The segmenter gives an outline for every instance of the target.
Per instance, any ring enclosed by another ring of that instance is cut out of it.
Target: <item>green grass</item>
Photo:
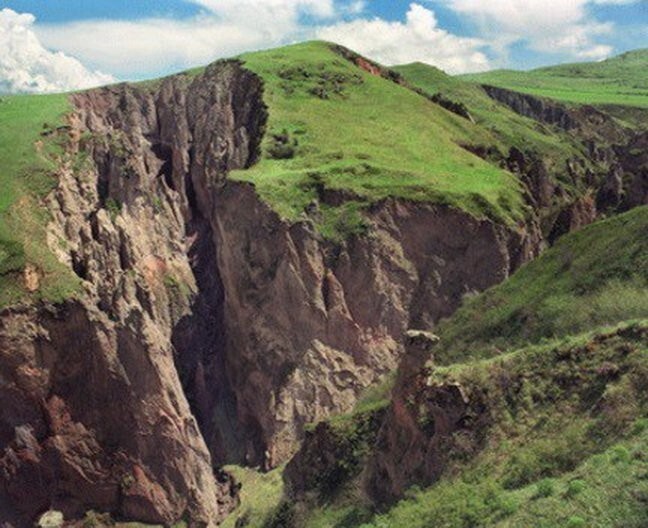
[[[480,86],[457,77],[451,77],[435,67],[419,62],[393,68],[410,84],[430,95],[440,94],[444,97],[465,106],[477,125],[490,132],[494,139],[491,143],[484,143],[480,145],[492,163],[503,163],[513,147],[524,153],[527,159],[541,159],[550,179],[565,192],[553,195],[553,206],[537,211],[542,225],[552,225],[555,218],[555,210],[587,191],[584,179],[574,181],[565,169],[569,162],[575,158],[584,160],[585,167],[595,172],[598,168],[588,160],[588,156],[578,137],[553,127],[517,114],[505,105],[491,99]]]
[[[478,125],[490,131],[498,141],[484,145],[499,147],[505,155],[512,146],[524,151],[534,151],[560,171],[564,171],[564,164],[568,158],[577,154],[579,147],[574,143],[574,139],[554,129],[544,126],[533,120],[523,117],[501,104],[491,99],[479,86],[456,77],[451,77],[435,67],[421,63],[414,63],[393,68],[411,84],[431,95],[440,93],[454,101],[461,102],[466,106]]]
[[[25,192],[34,192],[41,195],[52,188],[53,180],[50,174],[53,164],[47,158],[48,151],[40,153],[34,144],[44,139],[41,134],[62,124],[63,115],[71,109],[66,95],[47,95],[33,96],[26,95],[22,96],[6,96],[0,97],[0,156],[0,183],[2,190],[0,197],[0,214],[4,214]]]
[[[56,180],[53,174],[58,159],[63,153],[64,134],[57,134],[55,128],[63,124],[63,117],[71,108],[66,95],[42,95],[38,96],[3,96],[0,100],[0,306],[5,306],[25,298],[27,294],[18,277],[27,264],[31,264],[41,277],[40,288],[33,296],[54,300],[66,298],[76,290],[78,284],[70,272],[60,264],[45,245],[45,230],[49,217],[41,203],[42,198],[55,187]]]
[[[462,79],[482,84],[488,84],[540,96],[581,104],[610,104],[648,108],[648,48],[629,52],[602,62],[567,64],[527,71],[498,70],[484,73],[464,75]]]
[[[376,384],[371,386],[364,390],[354,407],[352,414],[362,413],[375,411],[385,407],[389,404],[392,390],[395,382],[395,372],[389,374],[381,381]]]
[[[243,525],[247,528],[263,528],[266,520],[276,508],[283,496],[284,488],[282,477],[283,466],[279,467],[268,473],[262,473],[254,469],[237,466],[228,466],[224,469],[232,474],[238,482],[242,485],[240,495],[241,505],[227,517],[221,526],[223,528],[235,528],[238,519],[247,519],[248,523]]]
[[[648,492],[648,464],[645,455],[648,444],[648,434],[644,433],[629,438],[599,454],[587,458],[577,468],[554,479],[546,479],[517,490],[505,490],[495,479],[487,478],[471,481],[456,479],[447,479],[424,491],[412,490],[410,497],[385,514],[366,524],[360,524],[361,528],[393,528],[397,527],[420,528],[438,527],[451,528],[471,528],[477,526],[509,528],[642,528],[648,523],[648,510],[643,502]],[[620,449],[630,454],[630,460],[620,460],[617,453]],[[579,482],[580,491],[574,494],[573,482]],[[339,523],[328,526],[345,526]]]
[[[600,528],[645,526],[648,516],[645,502],[648,491],[648,422],[645,392],[648,387],[648,351],[645,334],[648,321],[638,323],[584,335],[527,350],[516,351],[496,360],[467,363],[433,373],[431,383],[460,383],[468,395],[485,397],[491,419],[486,447],[476,456],[453,458],[440,481],[426,489],[411,487],[405,499],[384,513],[374,516],[363,506],[332,503],[312,508],[303,527],[415,528],[440,527],[448,528],[497,527],[568,527],[579,518],[588,526]],[[602,377],[603,368],[619,368],[619,374]]]
[[[434,351],[438,360],[448,363],[467,356],[493,355],[510,348],[588,330],[603,325],[612,325],[621,321],[648,316],[648,207],[644,206],[624,214],[594,224],[560,239],[555,246],[519,270],[507,281],[470,300],[449,319],[441,322],[436,331],[442,340]]]
[[[457,144],[489,144],[495,141],[489,132],[443,109],[410,90],[382,78],[370,75],[335,53],[327,43],[311,42],[281,49],[242,55],[243,65],[263,77],[265,84],[265,100],[269,108],[269,120],[261,161],[249,170],[233,172],[230,178],[253,182],[259,193],[284,219],[295,220],[305,218],[304,210],[318,199],[321,210],[312,215],[323,233],[331,239],[363,230],[362,207],[389,197],[436,202],[451,205],[480,217],[488,216],[503,222],[514,222],[521,219],[525,212],[519,184],[513,176],[469,153]],[[341,194],[343,204],[327,204],[321,196],[323,191]]]

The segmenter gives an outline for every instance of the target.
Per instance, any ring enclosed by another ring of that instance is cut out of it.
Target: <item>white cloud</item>
[[[204,64],[218,58],[229,56],[248,50],[279,45],[307,34],[307,30],[300,25],[300,15],[307,15],[321,19],[326,19],[335,15],[334,0],[190,0],[205,9],[201,15],[184,20],[177,20],[157,18],[132,21],[110,20],[88,20],[80,22],[39,26],[38,35],[47,45],[75,55],[85,62],[127,78],[157,74]]]
[[[185,21],[177,21],[166,19],[150,19],[133,22],[127,21],[88,21],[40,27],[38,33],[43,42],[54,48],[62,49],[77,56],[86,63],[112,72],[120,77],[130,79],[203,65],[219,57],[230,56],[274,41],[274,35],[262,29],[252,31],[244,27],[221,23],[209,17],[200,17]]]
[[[385,21],[379,18],[354,20],[320,28],[317,32],[318,38],[337,42],[388,65],[401,64],[417,61],[424,62],[437,66],[451,73],[459,73],[484,70],[489,68],[489,60],[481,50],[485,43],[478,39],[459,37],[439,28],[433,12],[418,4],[412,3],[408,10],[405,23]]]
[[[612,25],[596,21],[590,13],[593,4],[630,4],[639,0],[421,0],[410,5],[404,22],[368,17],[370,2],[366,0],[184,0],[199,7],[201,14],[187,19],[155,18],[132,20],[86,20],[53,24],[35,24],[32,15],[19,15],[5,8],[0,21],[0,90],[45,91],[61,90],[109,82],[112,78],[98,72],[89,71],[83,64],[125,79],[133,79],[162,75],[254,49],[267,48],[305,39],[318,38],[336,41],[386,64],[420,61],[436,65],[452,73],[484,70],[491,66],[484,50],[488,49],[502,61],[511,43],[524,42],[530,49],[586,59],[600,59],[613,51],[601,38],[612,31]],[[478,27],[477,38],[458,36],[440,27],[432,10],[423,6],[423,2],[442,4]]]
[[[612,51],[612,47],[598,42],[596,38],[612,32],[612,25],[598,22],[592,17],[588,9],[589,4],[631,4],[638,0],[447,0],[427,0],[433,3],[444,4],[457,13],[469,17],[479,28],[482,37],[488,39],[494,48],[503,51],[514,42],[525,41],[531,49],[541,52],[558,53],[580,58],[597,59],[607,57]]]
[[[19,14],[10,9],[0,9],[0,89],[0,93],[60,92],[106,84],[115,81],[112,76],[88,70],[76,59],[59,52],[52,52],[43,47],[33,30],[34,18],[31,14]]]
[[[646,0],[591,0],[591,3],[598,4],[623,5],[628,5],[638,3]]]
[[[367,6],[366,1],[362,0],[357,0],[350,3],[345,9],[348,14],[356,15],[361,13],[365,10]]]
[[[180,21],[167,19],[85,21],[39,27],[38,36],[50,47],[64,50],[87,63],[125,78],[155,75],[207,63],[219,57],[231,56],[247,50],[275,46],[301,39],[322,38],[339,42],[386,63],[400,63],[418,60],[432,63],[453,72],[482,70],[488,68],[488,60],[480,50],[482,43],[475,39],[457,37],[439,28],[433,13],[419,5],[411,4],[405,23],[387,22],[380,19],[337,22],[342,17],[358,17],[368,5],[364,0],[345,1],[320,0],[189,0],[205,9],[200,16]],[[320,29],[303,25],[299,19],[303,14],[319,20]]]
[[[282,20],[290,19],[294,22],[300,12],[308,13],[321,17],[331,17],[335,12],[333,0],[212,0],[188,0],[194,3],[203,6],[212,12],[218,14],[227,19],[249,22],[259,18],[266,19]]]

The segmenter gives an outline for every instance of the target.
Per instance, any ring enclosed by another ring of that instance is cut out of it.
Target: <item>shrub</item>
[[[545,498],[553,495],[554,491],[554,481],[551,479],[543,479],[537,483],[536,488],[536,497],[541,498]]]
[[[327,427],[328,433],[335,442],[334,461],[321,468],[314,477],[313,486],[322,497],[330,498],[338,492],[346,482],[355,477],[362,468],[362,462],[369,452],[377,433],[385,408],[370,408],[350,415],[343,415],[336,417],[328,422]]]
[[[615,446],[612,450],[612,461],[619,463],[626,463],[630,461],[631,457],[630,453],[626,447],[622,446]]]
[[[566,497],[572,497],[584,491],[587,487],[586,483],[582,480],[577,479],[569,482],[566,493]]]
[[[648,429],[648,418],[639,418],[641,419],[637,419],[633,425],[632,432],[632,434],[637,435]]]
[[[294,158],[298,144],[297,139],[291,139],[290,135],[285,128],[280,134],[273,134],[271,137],[271,144],[268,148],[268,155],[273,159],[281,160],[284,159],[290,159]]]
[[[515,498],[511,497],[501,497],[499,504],[499,510],[502,517],[506,517],[512,515],[518,511],[519,507],[519,503]]]
[[[102,514],[92,511],[87,511],[82,522],[82,528],[104,528],[115,525],[109,514]]]
[[[109,214],[113,222],[120,213],[122,209],[122,205],[118,201],[113,198],[108,198],[105,204],[105,208]]]
[[[555,476],[574,469],[582,459],[586,457],[591,447],[583,437],[582,428],[579,424],[575,424],[564,430],[560,438],[541,438],[531,443],[513,454],[507,465],[503,482],[504,487],[508,489],[514,489],[531,483],[540,478]]]
[[[20,271],[25,267],[26,259],[24,249],[22,244],[18,242],[9,240],[0,240],[0,275],[2,275]]]
[[[578,516],[571,516],[567,521],[565,527],[568,528],[584,528],[586,525],[586,521],[582,518]]]
[[[263,524],[263,528],[289,528],[295,526],[295,508],[293,503],[287,502],[283,502]]]

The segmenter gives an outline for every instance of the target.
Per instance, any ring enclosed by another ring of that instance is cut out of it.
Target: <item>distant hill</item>
[[[460,76],[461,79],[482,84],[487,84],[565,101],[586,104],[607,104],[648,107],[648,49],[641,49],[624,53],[618,56],[599,62],[565,64],[526,71],[502,70]]]

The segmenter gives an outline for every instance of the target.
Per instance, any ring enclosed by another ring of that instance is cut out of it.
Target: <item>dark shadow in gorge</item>
[[[217,264],[216,249],[211,227],[206,219],[196,212],[196,216],[187,225],[187,237],[191,242],[188,255],[197,283],[198,291],[192,305],[191,314],[182,318],[173,330],[172,341],[175,351],[175,363],[189,404],[212,456],[214,466],[240,461],[243,457],[241,435],[237,417],[236,398],[230,386],[226,370],[225,344],[226,340],[223,307],[224,292]]]

